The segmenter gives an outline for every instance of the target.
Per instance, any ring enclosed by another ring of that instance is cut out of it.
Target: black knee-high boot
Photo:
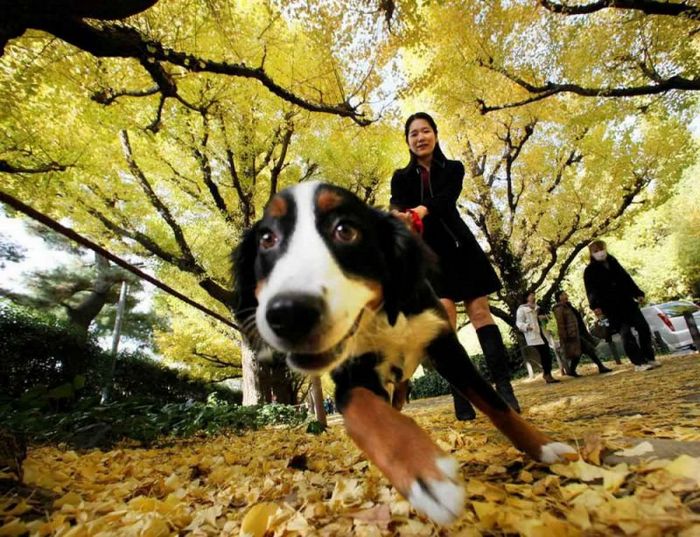
[[[497,326],[494,324],[484,326],[476,330],[477,335],[483,352],[491,380],[495,385],[496,390],[503,399],[517,412],[521,411],[519,404],[515,396],[512,388],[510,370],[508,362],[508,355],[503,342],[501,334]]]
[[[456,419],[463,421],[472,420],[476,418],[475,410],[467,398],[463,396],[452,387],[452,394]]]

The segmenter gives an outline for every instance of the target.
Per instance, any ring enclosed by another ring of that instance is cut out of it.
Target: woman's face
[[[437,140],[436,134],[428,122],[423,119],[417,118],[411,122],[407,137],[407,142],[411,151],[419,158],[423,158],[430,157],[433,153]]]
[[[589,251],[590,249],[591,257],[597,261],[604,261],[607,257],[607,253],[605,245],[600,245],[597,244],[590,246]]]
[[[531,305],[535,304],[535,301],[536,297],[534,293],[530,293],[527,298],[528,302],[528,304],[532,304]]]

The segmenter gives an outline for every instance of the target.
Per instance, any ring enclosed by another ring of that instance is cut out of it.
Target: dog
[[[348,190],[327,183],[305,182],[280,192],[269,201],[262,218],[244,234],[233,255],[235,304],[234,312],[244,335],[254,348],[268,346],[286,354],[289,367],[314,376],[329,371],[335,383],[335,399],[349,436],[415,509],[441,524],[449,524],[464,510],[465,497],[457,461],[443,452],[413,420],[401,414],[391,403],[400,406],[401,389],[422,361],[429,359],[437,371],[480,410],[520,449],[532,457],[546,463],[576,458],[576,451],[567,444],[552,441],[513,411],[478,373],[450,325],[447,314],[426,278],[430,263],[426,245],[395,216],[368,206]]]

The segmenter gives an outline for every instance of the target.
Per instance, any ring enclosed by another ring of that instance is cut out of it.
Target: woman
[[[410,161],[406,167],[394,172],[391,182],[391,207],[396,215],[423,235],[424,242],[438,255],[439,275],[431,276],[431,282],[448,314],[451,325],[456,329],[456,302],[463,301],[468,316],[476,330],[489,372],[498,392],[511,407],[519,412],[520,408],[511,386],[507,354],[499,331],[490,312],[487,295],[500,289],[501,283],[483,251],[465,223],[461,219],[456,204],[462,189],[465,168],[460,162],[447,159],[439,146],[437,125],[428,113],[420,112],[410,116],[405,123],[404,134],[409,149]],[[455,409],[458,419],[474,419],[475,413],[469,402],[453,391]]]
[[[644,293],[620,264],[615,257],[607,253],[606,243],[601,240],[595,240],[589,245],[590,261],[584,272],[584,282],[590,306],[598,317],[606,316],[609,322],[611,329],[620,333],[625,351],[630,360],[635,366],[635,371],[644,371],[661,365],[655,358],[649,327],[638,306],[644,299]],[[639,344],[631,331],[634,327],[639,337]]]
[[[538,308],[535,299],[535,293],[528,293],[526,303],[520,305],[516,313],[516,324],[519,330],[524,334],[527,346],[531,347],[537,351],[540,357],[543,373],[543,378],[547,384],[560,382],[553,378],[551,374],[552,361],[549,349],[545,341],[539,321]]]
[[[569,375],[575,377],[579,376],[576,370],[583,354],[587,354],[596,365],[600,374],[613,372],[603,364],[597,355],[596,346],[591,342],[592,338],[578,310],[569,302],[567,291],[560,290],[557,294],[557,302],[552,309],[556,320],[561,347],[569,364]]]

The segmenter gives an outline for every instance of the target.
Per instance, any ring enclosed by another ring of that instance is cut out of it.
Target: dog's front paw
[[[435,459],[435,465],[439,471],[438,475],[431,477],[417,477],[411,484],[409,489],[405,494],[408,500],[416,510],[426,515],[439,524],[449,524],[458,518],[464,510],[465,498],[465,492],[459,476],[459,464],[454,458],[444,455]]]
[[[568,461],[574,461],[579,458],[576,450],[567,444],[559,442],[551,442],[541,446],[541,451],[539,457],[538,457],[541,462],[549,464],[557,462]]]

